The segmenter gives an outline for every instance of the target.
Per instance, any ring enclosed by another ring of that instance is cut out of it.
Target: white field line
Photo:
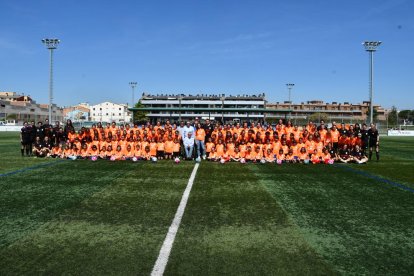
[[[177,210],[175,216],[166,236],[166,237],[160,250],[158,258],[153,268],[151,275],[154,276],[160,276],[164,273],[172,248],[173,244],[181,222],[186,206],[193,184],[199,165],[199,163],[196,163],[190,177],[186,188],[183,194],[181,201]]]

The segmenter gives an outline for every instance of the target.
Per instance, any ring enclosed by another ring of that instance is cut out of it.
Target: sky
[[[268,102],[280,102],[288,100],[287,83],[295,83],[291,97],[294,103],[316,100],[358,103],[369,99],[369,56],[361,42],[368,40],[383,42],[374,55],[374,103],[388,108],[395,105],[398,109],[414,109],[413,83],[414,77],[414,0],[293,0],[289,1],[213,0],[164,1],[118,0],[51,1],[47,0],[1,0],[0,5],[0,91],[13,91],[29,95],[39,103],[48,103],[49,54],[41,39],[46,38],[57,38],[62,41],[54,52],[54,103],[65,106],[86,102],[96,104],[105,101],[131,104],[132,93],[128,82],[134,81],[138,83],[135,94],[137,100],[143,92],[155,94],[254,94],[265,93]]]

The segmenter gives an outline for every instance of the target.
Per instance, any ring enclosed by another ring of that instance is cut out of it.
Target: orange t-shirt
[[[164,144],[164,148],[165,152],[170,154],[173,153],[174,143],[173,141],[166,141]]]

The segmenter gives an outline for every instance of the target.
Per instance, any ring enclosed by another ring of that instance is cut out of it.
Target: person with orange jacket
[[[196,127],[195,136],[195,142],[197,150],[197,157],[201,157],[201,152],[202,154],[203,159],[206,159],[206,151],[204,141],[205,141],[206,133],[203,127],[202,127],[200,123],[198,123]]]

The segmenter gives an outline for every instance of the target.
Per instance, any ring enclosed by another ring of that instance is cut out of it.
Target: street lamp
[[[137,82],[129,82],[130,87],[131,85],[132,91],[132,102],[131,107],[134,107],[135,101],[135,96],[134,98],[135,91],[136,85],[137,87]]]
[[[381,44],[383,42],[379,41],[365,41],[363,44],[365,48],[365,50],[369,52],[370,57],[369,76],[369,93],[370,111],[370,124],[373,123],[373,54],[376,50]]]
[[[42,39],[42,43],[46,46],[50,53],[50,63],[49,82],[49,107],[48,111],[49,119],[49,124],[52,124],[52,112],[53,92],[53,50],[55,50],[60,42],[60,40],[58,39],[52,38],[54,39]]]
[[[286,84],[286,85],[288,89],[289,105],[289,121],[291,118],[291,90],[295,84],[291,83],[290,83]]]

